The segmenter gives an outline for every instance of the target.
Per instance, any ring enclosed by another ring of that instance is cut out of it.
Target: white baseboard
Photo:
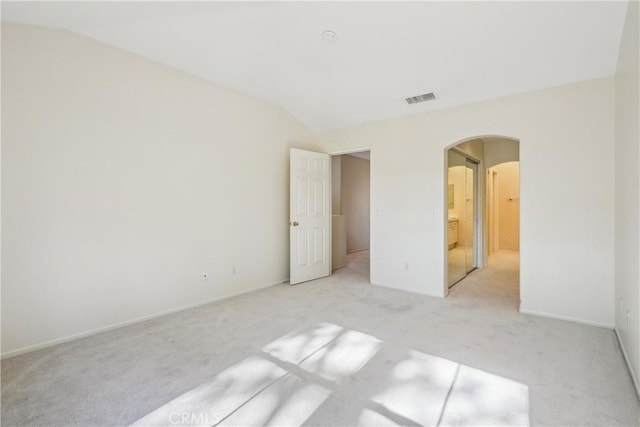
[[[281,284],[286,282],[281,280],[281,281],[274,282],[227,294],[203,301],[145,316],[122,322],[117,323],[64,337],[47,341],[37,344],[24,347],[0,354],[0,360],[20,355],[60,344],[127,326],[183,311],[202,306],[211,303],[227,299]]]
[[[410,293],[422,296],[437,298],[443,299],[447,295],[443,292],[442,294],[438,294],[423,292],[395,287],[377,283],[370,280],[370,284],[372,285],[381,287],[398,291],[408,293]]]
[[[610,324],[581,319],[575,318],[567,316],[558,315],[549,313],[520,308],[519,311],[523,314],[530,315],[547,318],[572,322],[582,324],[610,329],[614,328],[614,324]]]
[[[350,254],[358,252],[366,251],[370,249],[370,248],[367,247],[367,248],[356,249],[348,251],[347,250],[347,254]]]
[[[620,347],[622,351],[623,356],[626,363],[632,379],[635,389],[638,398],[640,399],[640,386],[636,374],[633,369],[626,352],[625,348],[621,339],[617,328],[614,328],[615,334]]]

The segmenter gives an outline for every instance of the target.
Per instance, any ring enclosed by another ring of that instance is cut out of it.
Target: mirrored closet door
[[[450,287],[461,280],[476,267],[476,258],[477,190],[478,163],[452,148],[448,154],[447,194],[448,212],[447,234],[448,250],[448,283]]]

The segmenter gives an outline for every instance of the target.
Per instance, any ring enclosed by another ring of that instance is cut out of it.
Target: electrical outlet
[[[620,312],[623,313],[624,311],[624,299],[622,298],[620,298]]]
[[[236,266],[234,266],[236,265],[232,266],[232,275],[235,276],[237,272]]]
[[[409,263],[407,262],[405,262],[403,268],[404,271],[407,272],[409,271]]]
[[[202,279],[203,281],[208,280],[208,274],[205,272],[203,272],[202,275]]]

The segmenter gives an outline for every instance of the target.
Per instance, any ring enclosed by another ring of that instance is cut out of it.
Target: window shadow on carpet
[[[295,331],[275,340],[263,348],[262,352],[248,357],[133,423],[134,426],[176,425],[181,426],[248,426],[271,425],[283,426],[320,425],[424,425],[437,426],[456,425],[529,426],[529,402],[528,387],[521,383],[449,360],[409,349],[399,351],[394,345],[392,359],[373,365],[372,361],[385,347],[385,343],[376,337],[329,323],[323,323],[311,328]],[[368,375],[368,382],[358,380]]]

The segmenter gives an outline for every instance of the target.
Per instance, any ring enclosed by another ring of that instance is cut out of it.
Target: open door
[[[290,284],[295,284],[327,276],[331,273],[331,184],[330,180],[331,168],[330,155],[297,149],[290,149]]]

